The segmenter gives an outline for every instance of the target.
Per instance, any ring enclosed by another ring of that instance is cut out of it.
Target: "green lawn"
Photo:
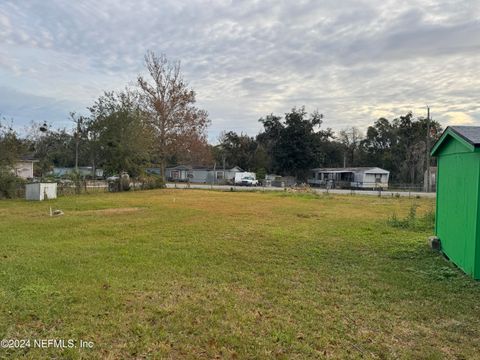
[[[94,349],[32,348],[0,351],[1,358],[104,358],[109,359],[148,358],[266,358],[304,359],[309,358],[478,358],[480,353],[480,286],[427,247],[426,240],[431,231],[412,231],[390,227],[386,221],[394,212],[403,218],[413,203],[419,204],[419,215],[433,209],[433,200],[353,196],[301,195],[278,193],[248,193],[189,190],[157,190],[131,193],[72,196],[48,202],[0,201],[0,339],[70,339],[94,341]],[[48,216],[49,205],[63,210],[65,215],[57,218]]]

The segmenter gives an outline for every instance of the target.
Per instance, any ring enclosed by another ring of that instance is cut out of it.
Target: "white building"
[[[436,190],[436,183],[437,167],[430,167],[430,189],[427,189],[428,181],[428,172],[429,171],[425,170],[424,175],[424,191],[428,191],[435,192]]]
[[[52,199],[57,199],[57,183],[31,183],[26,185],[25,190],[25,196],[26,200],[33,200],[40,201]]]
[[[235,174],[243,171],[240,167],[236,166],[232,168],[219,168],[195,167],[183,165],[172,167],[165,168],[165,176],[168,181],[216,184],[233,184],[235,178]],[[156,168],[149,168],[146,172],[160,174],[160,169]]]
[[[33,173],[34,163],[39,161],[37,160],[18,160],[15,164],[13,170],[16,176],[17,176],[23,179],[30,179],[34,177]]]
[[[66,177],[75,174],[77,168],[73,167],[54,167],[50,174],[56,177]],[[89,166],[80,166],[82,167],[78,167],[78,172],[80,176],[85,177],[93,177],[93,167]],[[104,174],[103,169],[97,169],[99,168],[95,169],[95,178],[103,178]]]
[[[367,189],[388,188],[389,171],[376,167],[354,167],[350,168],[316,168],[311,170],[311,178],[307,180],[309,184],[313,186],[324,186],[330,188],[362,188]]]

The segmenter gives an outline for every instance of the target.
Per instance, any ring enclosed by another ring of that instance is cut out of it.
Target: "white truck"
[[[239,172],[235,174],[234,184],[240,186],[258,186],[259,183],[257,179],[256,181],[256,177],[255,173],[249,172]]]

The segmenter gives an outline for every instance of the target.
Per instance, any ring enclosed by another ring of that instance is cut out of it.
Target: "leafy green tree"
[[[309,169],[319,166],[338,166],[341,156],[341,145],[333,140],[334,134],[331,128],[321,129],[322,120],[323,116],[317,112],[311,114],[308,119],[304,107],[297,109],[293,109],[291,113],[287,113],[284,122],[280,116],[271,114],[259,120],[265,129],[257,135],[256,140],[266,156],[264,163],[266,164],[265,168],[270,172],[275,172],[287,175],[301,175],[301,178],[305,179]]]
[[[220,144],[216,146],[216,152],[215,156],[217,163],[221,168],[225,162],[226,167],[238,166],[245,170],[255,170],[254,161],[255,153],[257,146],[256,141],[252,138],[244,134],[238,134],[231,131],[229,132],[225,132],[220,135]]]
[[[30,148],[34,158],[38,160],[36,168],[42,176],[51,171],[54,166],[59,167],[73,167],[75,162],[75,141],[73,135],[69,133],[66,129],[61,129],[55,130],[49,129],[44,133],[32,130],[41,126],[37,124],[33,124],[31,128],[32,129],[29,138]],[[79,148],[86,148],[83,146]]]
[[[371,126],[367,130],[366,136],[361,145],[366,153],[362,164],[374,166],[379,166],[390,171],[392,181],[398,183],[421,184],[423,180],[423,172],[426,168],[426,152],[432,149],[426,149],[427,127],[427,119],[423,118],[414,118],[412,113],[408,113],[391,121],[384,118],[379,119]],[[433,145],[442,132],[442,126],[436,121],[430,120],[430,144]]]
[[[257,180],[264,180],[266,176],[267,172],[266,174],[266,169],[264,168],[259,168],[256,172],[256,176]]]
[[[284,129],[284,125],[282,121],[282,117],[273,114],[269,114],[264,118],[260,118],[259,121],[263,126],[263,131],[256,136],[256,140],[265,155],[263,165],[269,172],[275,172],[277,168],[275,162],[274,154],[275,148],[281,133]]]
[[[329,128],[325,130],[316,131],[314,139],[316,143],[315,150],[315,160],[311,167],[338,167],[343,166],[344,146],[343,144],[334,139],[334,132]]]
[[[20,139],[15,131],[9,126],[4,126],[0,121],[0,198],[12,198],[16,196],[18,187],[23,182],[15,174],[13,171],[15,163],[24,153],[26,149],[24,141]]]
[[[106,92],[98,98],[90,109],[91,114],[88,126],[90,138],[95,139],[94,145],[99,159],[103,159],[98,165],[103,166],[107,174],[118,174],[125,172],[132,176],[138,176],[149,162],[152,145],[150,129],[145,114],[139,106],[135,93],[128,91],[121,92]]]
[[[3,125],[7,120],[3,118],[0,122],[0,167],[6,168],[4,167],[12,168],[18,159],[25,153],[26,149],[25,142],[20,139],[18,135],[11,126]]]
[[[318,113],[312,113],[308,119],[307,114],[303,106],[301,109],[293,108],[291,112],[285,114],[285,125],[282,131],[274,149],[274,155],[275,163],[279,171],[283,174],[291,174],[300,179],[305,180],[309,171],[315,164],[318,143],[315,139],[315,131],[319,128],[322,123],[322,116]]]

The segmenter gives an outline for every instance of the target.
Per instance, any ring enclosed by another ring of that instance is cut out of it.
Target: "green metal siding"
[[[467,146],[451,137],[450,137],[446,139],[446,140],[439,148],[440,157],[441,156],[446,156],[444,155],[455,154],[466,153],[473,152]]]
[[[480,221],[478,220],[480,171],[480,153],[471,150],[454,138],[450,137],[438,148],[437,200],[436,233],[442,244],[442,250],[453,262],[467,273],[475,278],[480,279],[480,246],[476,246],[478,241],[477,230]]]
[[[474,279],[480,279],[480,165],[479,165],[477,169],[477,177],[479,181],[477,185],[477,202],[476,213],[475,246],[475,256]],[[477,163],[480,164],[480,154],[480,149],[476,148],[474,153],[477,158]]]

